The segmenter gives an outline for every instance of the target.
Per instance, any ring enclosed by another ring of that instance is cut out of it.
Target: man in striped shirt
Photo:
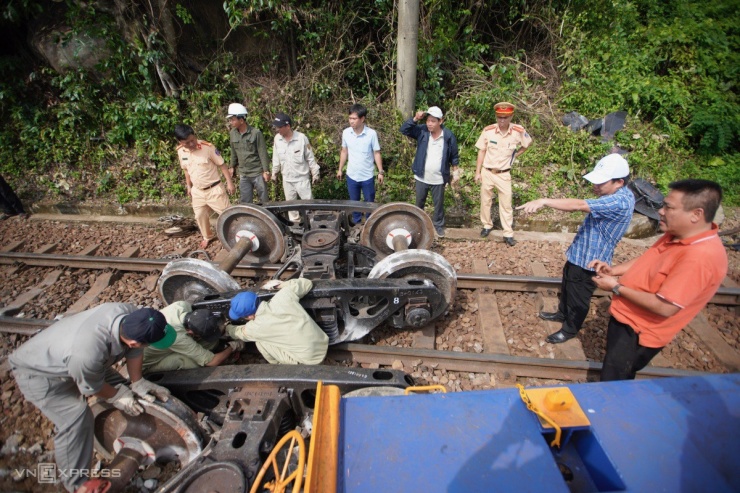
[[[593,184],[593,189],[598,198],[586,200],[578,199],[551,199],[545,198],[531,201],[517,208],[528,213],[533,213],[545,206],[564,211],[582,211],[588,213],[566,254],[567,260],[563,269],[560,299],[557,312],[540,312],[539,316],[544,320],[562,322],[561,329],[547,337],[546,341],[553,344],[563,343],[575,337],[588,314],[591,297],[597,286],[592,279],[597,273],[588,266],[593,261],[598,260],[606,264],[611,264],[614,249],[626,231],[631,221],[635,200],[633,194],[626,186],[629,176],[629,167],[627,161],[618,154],[610,154],[599,161],[592,172],[583,177]]]

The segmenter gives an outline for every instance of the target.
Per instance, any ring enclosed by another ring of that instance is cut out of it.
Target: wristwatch
[[[620,292],[619,291],[622,286],[622,285],[618,283],[612,289],[613,294],[619,296],[620,296]]]

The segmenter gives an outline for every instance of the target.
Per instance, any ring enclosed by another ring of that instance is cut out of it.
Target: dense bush
[[[346,198],[345,186],[333,178],[338,163],[340,132],[347,125],[346,108],[355,101],[370,107],[369,124],[379,132],[389,182],[379,190],[379,200],[407,200],[412,195],[414,143],[397,132],[404,117],[394,109],[396,5],[389,0],[371,2],[226,0],[223,19],[231,30],[246,30],[277,42],[268,56],[247,62],[221,45],[198,63],[197,75],[191,74],[155,28],[148,38],[131,43],[116,34],[116,17],[89,4],[68,3],[67,20],[74,30],[107,39],[110,56],[93,71],[78,70],[58,73],[39,63],[28,65],[29,53],[5,51],[0,60],[0,169],[29,198],[49,193],[79,201],[95,194],[125,202],[184,197],[183,180],[175,159],[171,130],[177,122],[187,123],[229,157],[225,109],[229,102],[242,101],[250,110],[249,122],[262,130],[270,142],[269,120],[275,111],[288,111],[310,139],[324,171],[315,195],[324,198]],[[737,97],[739,1],[714,4],[652,0],[635,3],[622,0],[607,2],[452,2],[448,0],[424,0],[421,5],[417,106],[439,105],[447,112],[447,124],[459,138],[464,177],[448,201],[471,212],[477,208],[478,188],[473,179],[476,152],[474,144],[483,127],[495,121],[492,105],[505,99],[519,106],[515,121],[524,125],[535,138],[534,147],[522,157],[515,172],[515,203],[541,196],[583,196],[591,192],[580,177],[614,144],[563,128],[559,117],[573,109],[593,119],[615,110],[628,111],[627,127],[617,135],[617,142],[629,152],[633,174],[654,180],[662,188],[674,179],[692,176],[715,179],[725,187],[728,204],[740,205],[740,110]],[[1,25],[16,33],[48,6],[45,2],[28,0],[3,7]],[[180,86],[176,92],[162,90],[159,71],[178,74]],[[197,22],[183,3],[176,5],[173,18],[183,26]],[[277,187],[272,187],[273,198],[280,198]]]

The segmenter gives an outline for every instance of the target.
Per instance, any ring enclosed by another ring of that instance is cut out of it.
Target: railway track
[[[100,257],[88,255],[75,255],[32,253],[6,251],[0,253],[0,265],[24,265],[38,267],[65,267],[95,270],[114,269],[123,272],[136,272],[149,273],[153,271],[161,271],[172,259],[157,259],[129,257]],[[472,274],[458,273],[458,287],[464,289],[487,289],[497,291],[537,292],[543,290],[558,290],[562,279],[550,277],[494,275],[490,274]],[[276,264],[259,264],[239,263],[230,274],[234,277],[262,277],[271,276],[282,267]],[[730,287],[721,287],[709,303],[724,305],[740,305],[740,288]],[[609,294],[597,289],[594,296],[605,296]]]
[[[406,370],[421,366],[453,372],[491,373],[502,385],[511,384],[521,377],[575,381],[596,379],[602,364],[587,359],[579,345],[559,347],[553,358],[530,357],[510,354],[495,300],[495,292],[516,292],[535,293],[543,305],[552,304],[560,284],[560,279],[543,276],[509,276],[480,273],[462,274],[458,274],[458,287],[463,290],[474,290],[479,302],[480,329],[484,334],[484,352],[447,351],[436,349],[434,326],[415,332],[413,347],[385,346],[351,343],[338,344],[330,348],[329,358],[370,367],[401,365]],[[137,258],[137,248],[128,248],[122,256],[107,257],[94,255],[95,245],[82,249],[86,254],[69,255],[43,252],[54,252],[53,244],[32,253],[16,251],[23,243],[6,245],[0,255],[0,262],[13,275],[31,267],[46,273],[41,281],[29,287],[12,300],[3,300],[5,307],[0,310],[0,332],[27,335],[32,335],[54,322],[49,320],[14,317],[57,281],[60,268],[97,276],[89,290],[77,299],[69,300],[67,314],[86,310],[105,290],[113,289],[123,273],[138,273],[146,276],[150,284],[171,259]],[[705,323],[693,328],[729,372],[740,370],[740,356],[716,334],[716,330]],[[257,278],[271,276],[279,269],[278,265],[240,263],[230,274],[238,278]],[[641,378],[697,375],[697,371],[668,367],[658,359],[657,366],[650,366],[641,372]],[[740,288],[722,287],[711,302],[720,305],[739,306]],[[478,265],[476,270],[485,272],[485,265]],[[227,252],[223,251],[216,256],[215,262]],[[607,294],[598,292],[594,296],[603,296]]]

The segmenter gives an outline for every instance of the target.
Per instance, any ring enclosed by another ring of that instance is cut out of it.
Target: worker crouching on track
[[[219,340],[223,334],[225,324],[223,318],[206,309],[192,310],[191,304],[185,301],[179,301],[169,305],[160,311],[176,332],[176,338],[172,345],[165,349],[160,349],[150,346],[144,349],[144,357],[143,370],[145,374],[160,371],[169,371],[205,367],[215,367],[228,361],[232,355],[240,353],[244,347],[244,343],[240,341],[230,341],[222,351],[214,353],[214,349],[219,345]]]
[[[227,325],[226,330],[232,338],[245,341],[253,341],[264,358],[271,364],[320,364],[325,357],[328,349],[328,337],[308,314],[298,301],[312,289],[313,284],[310,280],[301,278],[282,282],[277,293],[271,300],[260,303],[255,293],[247,291],[239,293],[231,301],[229,319],[236,321],[243,318],[249,321],[244,325]]]
[[[149,308],[137,309],[135,305],[120,303],[106,303],[97,307],[63,319],[49,327],[25,343],[9,357],[10,366],[19,387],[26,399],[34,404],[56,426],[55,449],[58,477],[68,491],[73,491],[87,481],[93,456],[94,419],[86,398],[93,395],[101,398],[129,415],[139,415],[144,411],[136,396],[153,403],[156,399],[168,401],[169,390],[142,378],[142,355],[144,346],[167,347],[175,340],[175,332],[159,311]],[[121,377],[110,367],[125,357],[131,385],[120,384],[115,387],[106,382]]]

